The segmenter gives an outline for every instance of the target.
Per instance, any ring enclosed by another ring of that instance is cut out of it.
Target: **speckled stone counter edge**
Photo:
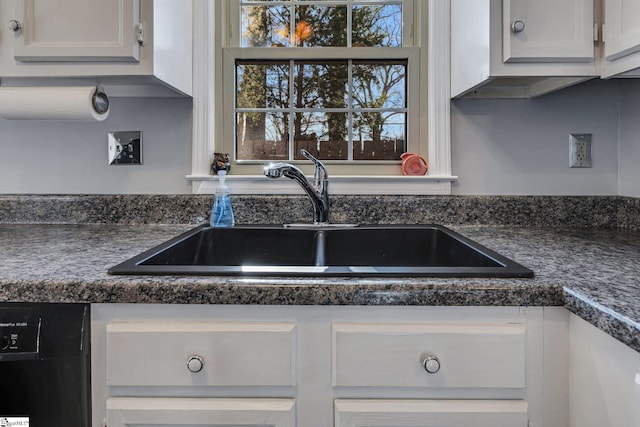
[[[592,301],[585,298],[570,289],[564,288],[564,307],[579,317],[636,351],[640,352],[640,325],[626,318],[622,317],[608,309],[597,304]]]
[[[147,303],[241,305],[352,305],[368,306],[375,305],[398,306],[563,306],[562,286],[540,286],[520,283],[516,285],[503,283],[461,283],[425,285],[414,282],[389,284],[379,283],[360,283],[355,280],[340,278],[333,280],[314,281],[292,278],[286,279],[268,278],[269,285],[245,280],[241,284],[232,279],[227,282],[223,279],[210,282],[192,282],[171,276],[162,283],[154,279],[119,280],[106,282],[89,280],[81,282],[65,280],[50,280],[19,282],[0,281],[0,299],[15,302],[44,302],[42,296],[46,294],[46,302],[67,303],[87,302],[92,303]]]
[[[396,223],[419,224],[436,223],[446,225],[485,225],[563,227],[601,227],[640,230],[640,199],[615,196],[355,196],[334,195],[331,199],[331,221],[336,223],[391,224]],[[109,224],[198,224],[207,221],[213,196],[207,195],[0,195],[0,223]],[[312,219],[311,205],[304,195],[233,195],[232,199],[237,224],[308,222]]]
[[[332,196],[332,222],[387,223],[437,223],[447,225],[482,225],[524,227],[530,226],[551,227],[596,227],[640,230],[640,199],[614,196]],[[0,195],[0,223],[93,224],[197,224],[206,222],[211,204],[211,196],[180,195]],[[311,207],[305,196],[263,196],[235,195],[233,199],[237,221],[242,224],[265,223],[308,222],[311,217]],[[622,318],[565,287],[561,297],[556,289],[554,305],[563,303],[567,309],[634,349],[640,352],[640,327],[627,319]],[[442,295],[430,292],[413,302],[397,299],[381,301],[376,293],[363,292],[358,301],[362,304],[427,304]],[[347,300],[331,297],[322,304],[353,304],[353,293]],[[201,303],[225,303],[228,293],[223,298],[217,286],[215,298]],[[287,304],[305,303],[292,301],[287,297],[280,302]],[[238,296],[236,291],[233,300],[238,303]]]

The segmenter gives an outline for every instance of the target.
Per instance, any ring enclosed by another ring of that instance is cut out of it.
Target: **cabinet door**
[[[593,29],[594,22],[593,13],[593,0],[503,0],[503,58],[505,62],[587,62],[594,59]]]
[[[294,367],[295,356],[294,347],[295,324],[291,322],[114,322],[107,325],[107,377],[109,386],[271,386],[293,386],[296,382]],[[202,365],[191,371],[187,363],[194,358],[199,358]]]
[[[14,58],[19,61],[139,61],[139,45],[137,39],[137,27],[139,20],[139,0],[17,0],[15,17],[20,23],[20,29],[15,32],[15,45]]]
[[[515,392],[525,387],[526,329],[524,325],[516,324],[465,323],[461,324],[431,323],[345,323],[335,322],[332,326],[333,359],[332,364],[332,382],[334,386],[345,387],[419,387],[445,389],[461,388],[485,390],[492,388],[511,389]],[[430,355],[437,358],[439,364],[436,372],[428,373],[423,366],[424,358]]]
[[[637,0],[607,0],[605,3],[605,25],[603,25],[605,58],[610,61],[623,57],[635,52],[640,51],[640,2]]]
[[[372,427],[393,427],[397,426],[412,427],[527,427],[527,404],[523,401],[494,400],[361,400],[339,399],[335,401],[335,427],[352,427],[365,425]]]
[[[293,399],[270,399],[178,398],[108,398],[107,403],[107,426],[111,427],[158,426],[166,426],[177,427],[181,426],[218,427],[245,426],[260,427],[295,427],[295,405]]]
[[[570,427],[578,427],[622,426],[635,427],[640,426],[640,354],[584,320],[572,314],[570,318],[570,339],[571,339],[569,364],[570,368]]]

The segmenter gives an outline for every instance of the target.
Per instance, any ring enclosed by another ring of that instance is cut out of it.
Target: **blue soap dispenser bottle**
[[[229,189],[225,182],[226,170],[219,170],[218,172],[219,182],[210,216],[210,225],[213,227],[232,227],[235,223],[233,210],[231,202]]]

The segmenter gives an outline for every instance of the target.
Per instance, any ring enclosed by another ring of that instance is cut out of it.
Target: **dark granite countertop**
[[[0,302],[168,303],[191,304],[357,305],[512,305],[563,306],[639,352],[640,349],[640,232],[622,229],[497,226],[493,225],[452,226],[456,231],[532,269],[536,275],[533,279],[357,278],[302,278],[110,276],[106,269],[194,226],[188,225],[74,224],[0,224]]]

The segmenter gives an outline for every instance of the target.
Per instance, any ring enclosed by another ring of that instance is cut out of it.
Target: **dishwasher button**
[[[9,338],[6,336],[1,336],[0,339],[0,350],[5,350],[8,348],[9,344]]]

